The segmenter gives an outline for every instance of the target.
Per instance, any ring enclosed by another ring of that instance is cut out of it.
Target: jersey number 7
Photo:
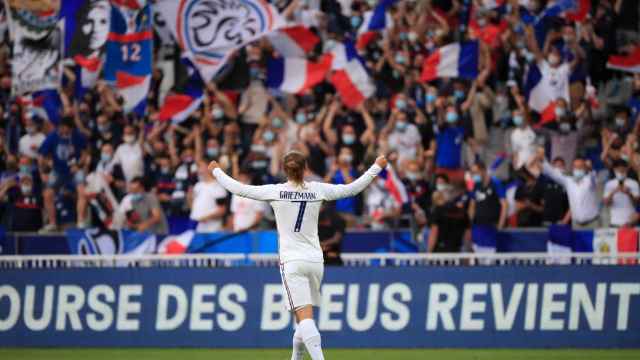
[[[304,214],[306,207],[306,201],[295,201],[300,204],[299,205],[299,209],[294,227],[294,232],[300,232],[302,224]]]

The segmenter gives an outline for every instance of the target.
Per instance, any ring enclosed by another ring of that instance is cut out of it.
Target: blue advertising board
[[[515,348],[556,347],[590,348],[595,347],[640,348],[640,268],[633,266],[595,266],[470,267],[326,268],[322,291],[322,305],[314,313],[326,347],[465,347]],[[285,311],[278,270],[274,268],[241,267],[209,269],[185,268],[84,268],[3,270],[0,282],[0,347],[66,346],[91,347],[290,347],[293,325],[291,315]]]

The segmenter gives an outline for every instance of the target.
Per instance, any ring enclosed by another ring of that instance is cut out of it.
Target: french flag
[[[380,178],[384,179],[384,185],[398,205],[402,206],[403,205],[409,202],[409,196],[405,186],[404,185],[397,175],[392,166],[390,165],[379,174]]]
[[[267,88],[278,89],[286,93],[297,94],[301,93],[311,88],[324,80],[331,67],[333,57],[329,54],[325,54],[316,62],[309,61],[303,58],[277,58],[269,61],[267,67]]]
[[[553,121],[555,118],[555,100],[548,95],[552,93],[551,89],[542,82],[542,74],[538,66],[534,63],[530,65],[524,87],[524,94],[528,101],[529,107],[533,110],[541,114],[543,118],[542,121],[545,123]]]
[[[185,120],[199,107],[202,102],[204,97],[203,84],[200,74],[195,68],[189,60],[183,57],[182,62],[186,65],[189,76],[187,81],[180,90],[167,95],[164,100],[164,102],[159,111],[158,116],[159,121],[171,121],[175,124],[179,123]]]
[[[190,246],[194,238],[195,234],[195,230],[188,230],[178,235],[170,235],[165,238],[158,246],[157,253],[160,254],[174,255],[178,255],[186,253]]]
[[[444,46],[438,49],[427,58],[424,63],[421,78],[424,83],[439,78],[452,78],[475,79],[478,75],[478,51],[479,47],[477,41],[469,41],[471,42],[456,43]]]
[[[343,103],[351,108],[355,108],[364,102],[364,101],[375,93],[376,88],[367,71],[363,61],[358,55],[353,42],[348,40],[343,43],[338,45],[332,49],[333,60],[331,66],[334,71],[331,77],[331,82],[341,97]]]
[[[30,116],[37,116],[57,126],[61,118],[62,101],[57,90],[53,89],[49,89],[47,90],[37,91],[28,96],[24,96],[20,98],[20,102]]]
[[[74,60],[77,65],[75,68],[76,79],[75,90],[75,97],[79,99],[90,89],[95,86],[99,77],[100,71],[102,69],[103,61],[101,58],[93,57],[95,58],[87,58],[78,54],[74,59]]]
[[[390,17],[387,13],[388,8],[395,4],[396,0],[381,0],[376,6],[373,11],[370,11],[364,14],[363,18],[363,22],[358,29],[356,47],[360,50],[364,49],[375,37],[378,31],[384,30],[387,26],[387,23],[392,21]]]
[[[151,76],[136,76],[123,71],[118,71],[116,74],[116,82],[115,86],[118,93],[124,100],[124,112],[127,113],[133,112],[139,115],[143,115],[146,111],[147,95],[148,94],[151,80]]]
[[[613,55],[609,57],[607,64],[607,68],[617,70],[635,73],[640,73],[640,46],[638,46],[633,49],[633,51],[627,55]]]
[[[282,29],[269,36],[270,41],[275,49],[282,57],[287,58],[295,57],[302,58],[312,51],[320,41],[319,37],[314,34],[310,29],[304,26],[298,25]]]
[[[543,110],[540,114],[540,120],[536,125],[536,127],[540,127],[547,124],[554,122],[556,119],[556,113],[555,115],[556,107],[556,101],[551,101]]]
[[[565,229],[555,230],[557,233],[550,237],[551,246],[548,243],[548,252],[584,252],[614,255],[620,253],[637,253],[639,236],[638,230],[634,228],[602,228],[602,229],[579,231],[568,231]],[[617,263],[636,263],[632,259],[627,260],[619,259]]]

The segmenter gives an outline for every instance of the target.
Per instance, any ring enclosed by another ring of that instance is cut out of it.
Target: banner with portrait
[[[59,20],[59,8],[50,8],[46,10],[33,10],[15,1],[8,1],[6,6],[9,23],[10,34],[13,41],[13,56],[11,61],[12,69],[12,94],[19,95],[34,91],[56,88],[60,85],[62,73],[62,62],[64,27],[63,23]],[[25,1],[25,5],[31,4]]]
[[[284,25],[285,21],[274,6],[264,1],[256,0],[159,0],[156,5],[158,10],[166,21],[182,51],[187,54],[198,69],[205,81],[211,80],[225,64],[232,53],[243,46],[268,34]]]

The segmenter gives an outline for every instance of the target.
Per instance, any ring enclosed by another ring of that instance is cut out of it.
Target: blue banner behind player
[[[106,49],[107,57],[104,72],[104,78],[114,86],[119,94],[123,99],[123,109],[125,113],[133,112],[141,116],[146,112],[146,100],[150,85],[152,65],[152,43],[153,39],[151,9],[147,0],[111,0],[111,24]]]

